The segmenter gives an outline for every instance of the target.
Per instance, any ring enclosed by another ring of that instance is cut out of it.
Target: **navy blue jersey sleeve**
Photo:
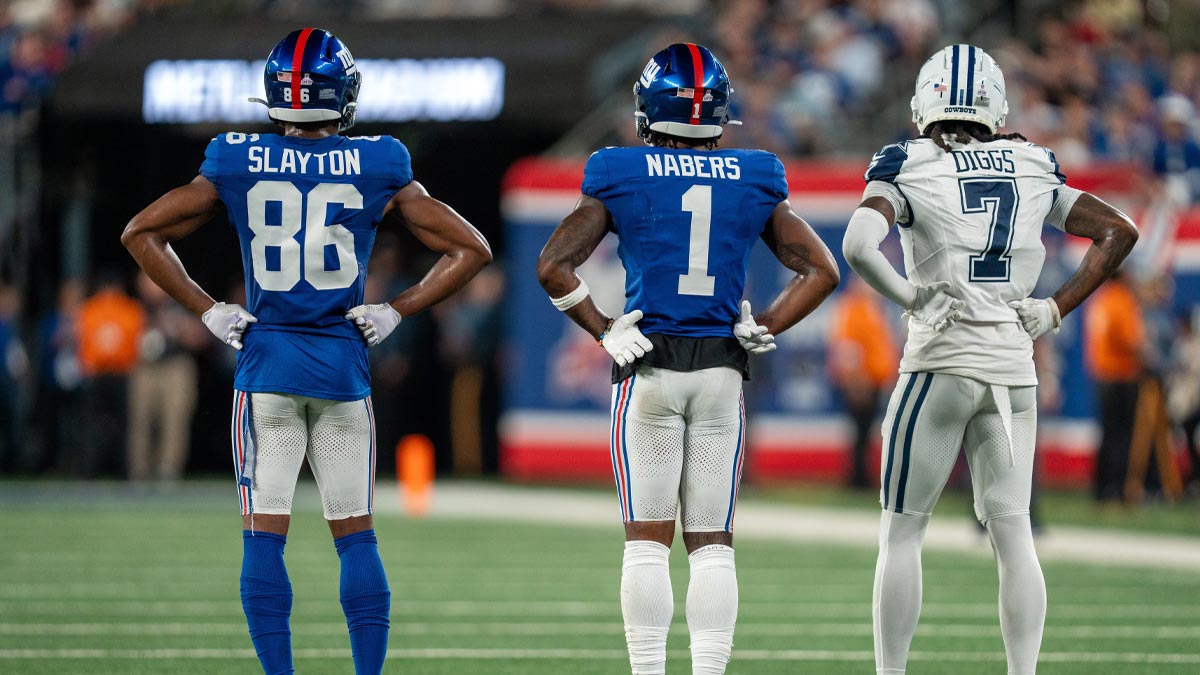
[[[205,152],[205,158],[199,170],[200,174],[206,178],[212,184],[219,187],[220,183],[219,156],[220,145],[223,139],[223,134],[213,138],[208,145]]]
[[[887,145],[874,155],[870,164],[864,176],[865,182],[880,181],[894,183],[896,178],[899,174],[904,163],[908,158],[906,143]]]
[[[604,199],[611,185],[607,163],[604,158],[601,151],[597,151],[590,156],[585,166],[583,182],[581,188],[582,194],[602,200]]]

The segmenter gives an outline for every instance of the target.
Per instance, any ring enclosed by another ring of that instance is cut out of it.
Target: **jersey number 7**
[[[987,245],[979,254],[972,255],[969,260],[969,281],[974,282],[1005,282],[1010,280],[1010,257],[1016,213],[1019,205],[1019,196],[1015,180],[1011,178],[961,179],[959,183],[962,209],[963,214],[988,213],[990,217]]]
[[[340,289],[349,287],[359,276],[353,233],[341,224],[325,222],[330,204],[339,204],[345,209],[362,209],[363,196],[354,185],[340,183],[320,183],[304,196],[292,182],[264,180],[256,183],[247,193],[248,225],[254,236],[250,242],[254,278],[264,291],[290,291],[300,280],[303,265],[303,278],[316,290]],[[266,223],[268,203],[279,203],[279,223]],[[331,246],[336,253],[337,269],[326,269],[326,250]],[[295,236],[303,231],[303,249]]]

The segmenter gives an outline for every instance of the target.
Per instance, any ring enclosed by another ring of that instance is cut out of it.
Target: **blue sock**
[[[286,537],[278,534],[247,531],[243,532],[244,555],[240,581],[241,598],[251,638],[261,664],[266,675],[292,675],[293,669],[289,619],[292,606],[292,589],[284,563],[283,555]]]
[[[385,572],[379,554],[375,530],[366,530],[335,539],[334,543],[341,562],[340,587],[340,599],[347,621],[356,675],[378,675],[382,670],[388,644],[390,605],[390,592]]]

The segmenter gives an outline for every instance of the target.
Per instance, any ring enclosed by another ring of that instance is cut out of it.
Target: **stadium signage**
[[[505,65],[496,58],[447,58],[443,59],[360,59],[356,64],[365,79],[356,119],[362,122],[447,121],[480,121],[495,119],[504,107]],[[260,104],[248,102],[248,97],[263,96],[264,61],[222,60],[159,60],[151,63],[144,73],[142,110],[144,122],[153,124],[266,122],[266,111]]]

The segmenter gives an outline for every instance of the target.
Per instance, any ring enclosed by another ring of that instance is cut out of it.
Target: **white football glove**
[[[1016,311],[1024,329],[1030,336],[1033,341],[1050,331],[1057,332],[1061,323],[1061,315],[1058,307],[1053,298],[1040,299],[1030,298],[1019,300],[1009,301],[1008,306]]]
[[[608,329],[601,335],[600,343],[620,367],[626,366],[653,349],[652,343],[641,333],[636,324],[643,316],[643,311],[635,310],[616,319]]]
[[[948,281],[941,281],[925,286],[919,286],[915,288],[916,293],[912,304],[905,313],[918,321],[932,327],[939,333],[943,332],[956,322],[963,316],[961,311],[965,306],[964,302],[950,294],[952,284]]]
[[[381,304],[360,305],[353,308],[345,315],[345,319],[353,321],[369,346],[376,346],[389,336],[400,323],[402,318],[400,314],[388,303],[379,303]]]
[[[209,330],[219,339],[238,350],[242,349],[243,345],[241,340],[244,332],[249,324],[257,322],[257,319],[239,304],[229,304],[222,302],[217,302],[201,316],[202,321]]]
[[[743,349],[752,354],[764,354],[776,349],[775,337],[767,331],[767,327],[756,324],[749,301],[743,300],[740,306],[740,316],[733,329],[734,334]]]

